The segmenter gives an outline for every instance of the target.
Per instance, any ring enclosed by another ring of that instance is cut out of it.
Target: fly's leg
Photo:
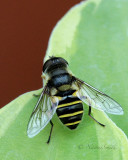
[[[40,94],[33,94],[33,96],[39,98],[41,96],[41,92]]]
[[[50,121],[51,127],[50,133],[47,143],[48,145],[50,141],[53,128],[53,124],[51,120]]]
[[[40,95],[34,94],[33,95],[33,96],[38,98]]]
[[[95,121],[102,126],[105,127],[105,125],[99,122],[93,117],[92,118],[91,111],[91,106],[89,106],[89,108],[88,115]]]

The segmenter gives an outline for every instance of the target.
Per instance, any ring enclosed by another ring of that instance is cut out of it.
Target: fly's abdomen
[[[57,114],[62,123],[66,125],[67,127],[71,129],[75,129],[77,127],[81,120],[83,115],[83,107],[82,102],[79,98],[75,97],[68,97],[64,100],[60,101],[56,112],[57,112]]]

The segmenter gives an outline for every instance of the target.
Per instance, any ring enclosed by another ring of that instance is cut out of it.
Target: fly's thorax
[[[66,73],[61,73],[63,74],[59,74],[55,76],[52,76],[48,83],[49,83],[50,86],[56,88],[61,91],[65,91],[70,89],[72,82],[72,76],[70,74]]]
[[[68,68],[68,64],[63,58],[57,57],[52,57],[47,61],[46,61],[43,67],[43,72],[44,72],[43,74],[45,77],[44,81],[43,79],[44,85],[47,84],[48,84],[49,89],[50,87],[51,95],[53,95],[57,94],[58,91],[63,92],[67,91],[71,89],[75,89],[76,90],[77,88],[73,82],[74,82],[71,71]]]
[[[59,92],[60,91],[66,91],[70,89],[71,88],[71,84],[64,84],[58,87]]]
[[[78,85],[77,85],[75,81],[72,81],[71,89],[74,90],[78,91],[80,89]]]
[[[50,94],[51,96],[55,96],[58,92],[58,90],[54,87],[53,86],[50,90]]]
[[[48,73],[51,78],[55,77],[56,76],[62,75],[63,74],[67,74],[68,72],[67,68],[63,67],[58,67],[60,68],[55,68],[51,69]]]
[[[50,78],[49,74],[45,73],[42,72],[42,73],[41,77],[43,82],[43,86],[45,86],[48,82]]]

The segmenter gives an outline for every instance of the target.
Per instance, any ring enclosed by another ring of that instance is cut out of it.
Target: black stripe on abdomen
[[[69,97],[64,100],[60,101],[59,105],[58,106],[57,111],[56,111],[58,116],[63,124],[65,124],[67,127],[71,129],[75,129],[77,127],[81,120],[83,115],[83,108],[82,101],[77,97],[71,97],[69,98]]]

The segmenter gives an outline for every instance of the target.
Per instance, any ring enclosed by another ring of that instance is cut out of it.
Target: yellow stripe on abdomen
[[[61,115],[58,117],[61,118],[69,117],[73,116],[83,113],[83,110],[79,111],[73,113]]]
[[[59,105],[58,106],[57,108],[59,108],[72,105],[79,103],[81,103],[83,102],[79,100],[77,101],[72,102]]]
[[[65,124],[67,126],[74,125],[80,123],[82,121],[78,121],[74,122]]]

